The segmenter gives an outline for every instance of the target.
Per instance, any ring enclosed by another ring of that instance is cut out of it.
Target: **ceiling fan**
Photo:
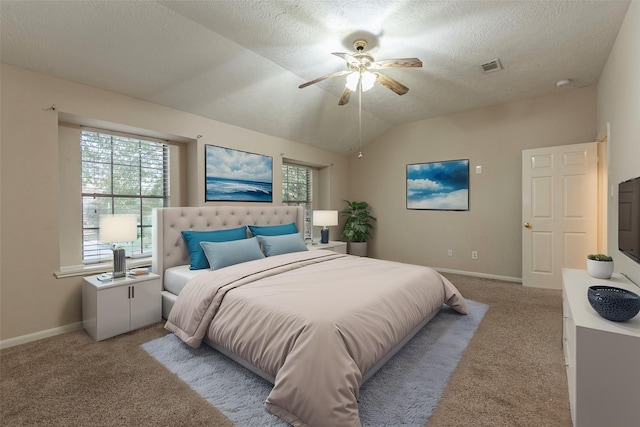
[[[327,79],[344,75],[347,75],[346,82],[346,86],[341,96],[338,104],[341,105],[348,103],[351,93],[357,90],[359,85],[362,91],[366,91],[372,88],[376,81],[399,95],[407,93],[409,89],[396,80],[381,73],[374,70],[389,68],[422,67],[422,61],[417,58],[401,58],[375,61],[370,54],[363,52],[367,45],[367,41],[363,39],[359,39],[354,41],[353,45],[357,52],[353,54],[345,53],[332,53],[335,55],[344,59],[347,63],[347,70],[340,71],[327,75],[318,78],[300,85],[299,88],[303,88]]]

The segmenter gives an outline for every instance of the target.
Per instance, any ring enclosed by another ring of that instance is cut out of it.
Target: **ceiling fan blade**
[[[304,88],[311,85],[327,79],[339,76],[353,72],[350,70],[344,70],[342,71],[337,72],[327,75],[323,76],[313,80],[300,85],[299,88]]]
[[[370,68],[374,69],[389,68],[415,67],[422,67],[423,65],[421,60],[417,58],[399,58],[395,59],[392,59],[375,61],[371,63]]]
[[[348,103],[352,92],[350,89],[345,87],[345,88],[340,98],[338,105],[344,105]]]
[[[399,95],[403,95],[408,92],[408,88],[392,78],[377,72],[375,72],[376,77],[377,77],[376,81]]]
[[[350,54],[346,53],[338,53],[334,52],[333,55],[343,58],[348,63],[353,66],[357,67],[361,65],[360,61],[356,58]]]

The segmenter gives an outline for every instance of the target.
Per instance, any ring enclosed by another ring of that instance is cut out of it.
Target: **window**
[[[305,209],[305,223],[303,235],[305,239],[312,239],[311,219],[312,211],[312,168],[297,165],[283,164],[282,169],[282,173],[283,177],[282,182],[283,195],[282,196],[283,204],[291,206],[303,206]]]
[[[152,247],[151,225],[152,219],[152,209],[165,206],[168,199],[168,147],[167,142],[137,137],[133,135],[116,134],[98,130],[82,129],[81,134],[82,207],[82,219],[83,241],[82,250],[83,262],[95,262],[112,257],[111,246],[99,241],[99,215],[112,214],[136,214],[138,218],[138,239],[134,242],[123,242],[127,256],[150,255]]]

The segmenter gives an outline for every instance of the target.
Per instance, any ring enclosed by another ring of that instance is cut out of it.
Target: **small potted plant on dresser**
[[[361,201],[350,201],[344,200],[347,205],[341,212],[341,215],[347,217],[343,230],[343,237],[347,243],[347,250],[349,254],[360,256],[366,256],[367,252],[367,241],[373,229],[372,221],[376,221],[376,218],[372,216],[368,210],[369,206],[367,202]]]
[[[589,275],[595,278],[604,279],[609,279],[613,273],[614,267],[614,263],[612,257],[608,256],[604,254],[589,254],[587,257],[587,271]]]

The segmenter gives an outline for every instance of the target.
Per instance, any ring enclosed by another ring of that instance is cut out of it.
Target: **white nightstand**
[[[161,277],[156,274],[151,273],[143,275],[125,277],[100,282],[97,275],[84,278],[82,294],[83,327],[97,341],[102,340],[161,321],[162,309],[161,292],[162,288]]]
[[[347,250],[347,243],[339,241],[330,241],[326,244],[318,243],[311,243],[307,244],[308,250],[315,250],[320,249],[331,250],[338,253],[346,254]]]

